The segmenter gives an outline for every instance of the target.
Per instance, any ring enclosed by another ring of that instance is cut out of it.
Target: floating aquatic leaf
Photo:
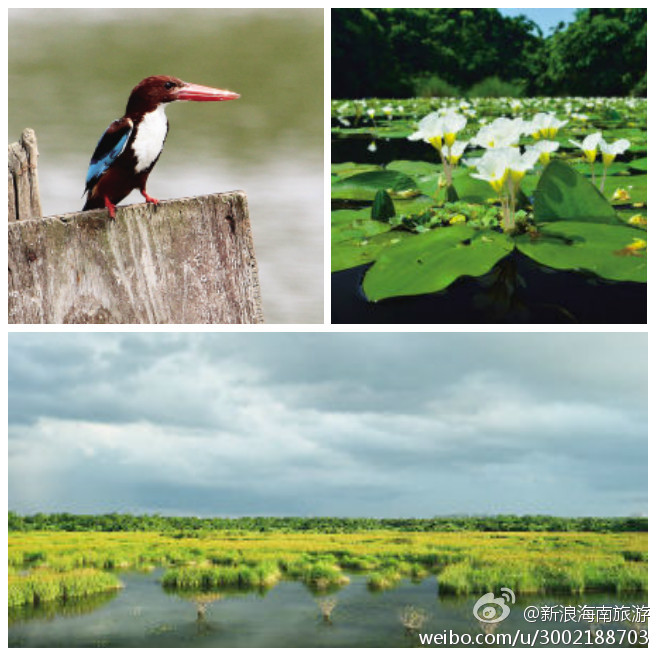
[[[643,238],[644,232],[629,227],[569,221],[553,222],[541,232],[538,238],[523,236],[516,239],[518,249],[536,261],[555,269],[581,271],[588,271],[607,279],[621,281],[646,282],[647,261],[646,252],[646,243]]]
[[[535,221],[539,223],[552,221],[571,220],[585,222],[615,224],[620,223],[615,211],[608,201],[591,182],[571,167],[560,161],[554,160],[546,168],[535,191],[534,200]]]
[[[480,231],[466,225],[457,225],[449,228],[437,228],[425,234],[413,236],[382,251],[374,264],[365,276],[363,287],[368,298],[373,301],[398,296],[415,295],[439,291],[446,288],[455,280],[464,275],[479,276],[486,273],[503,257],[513,249],[513,242],[507,235],[492,231]]]

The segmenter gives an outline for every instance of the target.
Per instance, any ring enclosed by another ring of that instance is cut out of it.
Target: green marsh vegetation
[[[390,590],[403,579],[419,580],[429,575],[436,576],[440,594],[471,594],[497,590],[501,586],[510,586],[519,594],[558,592],[573,594],[597,591],[618,592],[647,592],[647,524],[645,519],[552,519],[548,517],[505,517],[475,518],[447,519],[453,529],[446,531],[414,529],[422,526],[422,521],[397,522],[406,528],[382,529],[375,520],[369,529],[348,529],[349,520],[316,519],[335,530],[282,530],[208,529],[200,519],[195,529],[150,531],[87,530],[87,516],[76,523],[71,515],[65,515],[69,527],[79,526],[83,531],[61,531],[58,519],[42,516],[31,524],[50,521],[51,530],[9,531],[9,587],[10,607],[94,594],[118,587],[120,569],[164,569],[160,582],[166,590],[200,598],[209,593],[213,600],[219,591],[265,591],[282,580],[299,580],[319,595],[335,592],[354,575],[365,575],[370,590]],[[13,522],[25,528],[31,517],[13,517]],[[104,524],[110,529],[123,520],[116,515]],[[144,526],[160,517],[142,517]],[[126,516],[124,521],[139,524],[135,517]],[[506,525],[508,531],[499,531],[499,525]],[[290,518],[288,528],[299,520]],[[463,526],[477,525],[476,531]]]
[[[32,570],[17,572],[10,569],[8,587],[8,606],[12,608],[28,605],[37,606],[43,605],[56,601],[73,601],[102,593],[114,591],[123,587],[120,581],[112,572],[84,568],[80,569],[59,571],[44,567]]]

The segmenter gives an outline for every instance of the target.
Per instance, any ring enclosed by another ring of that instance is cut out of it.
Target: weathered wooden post
[[[263,323],[258,275],[250,227],[246,194],[241,191],[162,201],[156,206],[143,203],[118,208],[115,221],[110,219],[105,209],[39,218],[23,218],[23,199],[29,196],[17,176],[15,205],[20,208],[8,226],[8,295],[10,323],[166,323],[170,324]],[[31,212],[37,205],[29,193]]]
[[[10,221],[32,218],[40,218],[42,214],[38,184],[37,166],[38,154],[36,135],[32,129],[26,128],[23,132],[19,141],[10,145],[8,149],[8,217]]]

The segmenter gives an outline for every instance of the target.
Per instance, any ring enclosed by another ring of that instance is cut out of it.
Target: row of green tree
[[[647,517],[578,517],[574,518],[539,515],[518,516],[514,515],[440,517],[425,519],[417,518],[393,519],[320,517],[305,518],[299,517],[269,517],[209,518],[122,514],[82,515],[67,513],[20,515],[14,512],[9,512],[8,528],[10,532],[45,531],[92,531],[115,532],[151,531],[171,533],[219,530],[236,530],[266,532],[297,532],[342,533],[377,530],[394,530],[412,532],[437,531],[501,531],[516,532],[533,531],[566,532],[578,531],[589,532],[646,532],[648,528]]]
[[[573,22],[559,25],[550,35],[544,35],[538,25],[524,16],[504,16],[496,9],[416,9],[381,8],[377,9],[333,9],[331,14],[332,50],[332,98],[355,98],[372,97],[395,98],[422,95],[458,95],[607,96],[646,95],[647,45],[647,8],[602,9],[579,9]]]

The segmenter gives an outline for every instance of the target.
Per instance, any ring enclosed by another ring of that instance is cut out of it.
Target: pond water
[[[647,286],[641,283],[608,281],[589,274],[555,270],[539,264],[519,252],[513,252],[496,264],[489,273],[479,278],[462,277],[442,292],[389,299],[375,303],[369,302],[362,289],[362,282],[369,264],[333,273],[331,277],[331,322],[335,324],[396,324],[401,323],[434,324],[465,323],[479,324],[498,323],[548,324],[603,323],[639,324],[647,321]]]
[[[240,100],[222,103],[177,103],[167,109],[170,126],[166,147],[150,178],[148,188],[150,195],[162,199],[242,189],[247,192],[263,297],[265,321],[277,323],[323,323],[323,10],[264,10],[260,9],[192,10],[67,10],[13,9],[9,11],[9,50],[8,143],[16,141],[25,126],[35,129],[39,145],[39,179],[44,215],[77,211],[83,206],[82,194],[89,158],[107,124],[122,115],[131,89],[146,76],[166,73],[193,82],[240,92]],[[135,191],[122,204],[143,201]]]
[[[475,597],[438,598],[436,577],[431,576],[418,583],[404,581],[395,589],[383,592],[369,592],[365,576],[351,576],[351,584],[330,595],[337,600],[330,623],[321,618],[317,598],[302,583],[282,582],[266,593],[228,594],[209,605],[203,619],[198,619],[196,605],[192,600],[164,592],[159,582],[161,571],[147,574],[129,572],[120,575],[126,587],[117,594],[102,597],[71,607],[33,610],[10,614],[9,647],[412,647],[420,645],[418,634],[407,633],[400,620],[400,612],[409,605],[423,611],[428,616],[421,631],[435,633],[450,629],[460,634],[479,634],[480,628],[472,614]],[[576,605],[585,603],[591,606],[646,603],[646,598],[612,598],[605,594],[573,598],[533,597],[518,600],[500,632],[533,629],[523,618],[521,609],[527,605]],[[562,628],[563,624],[534,624],[539,628]],[[604,628],[627,629],[623,624],[607,624]],[[570,624],[569,628],[587,628],[587,624]]]

